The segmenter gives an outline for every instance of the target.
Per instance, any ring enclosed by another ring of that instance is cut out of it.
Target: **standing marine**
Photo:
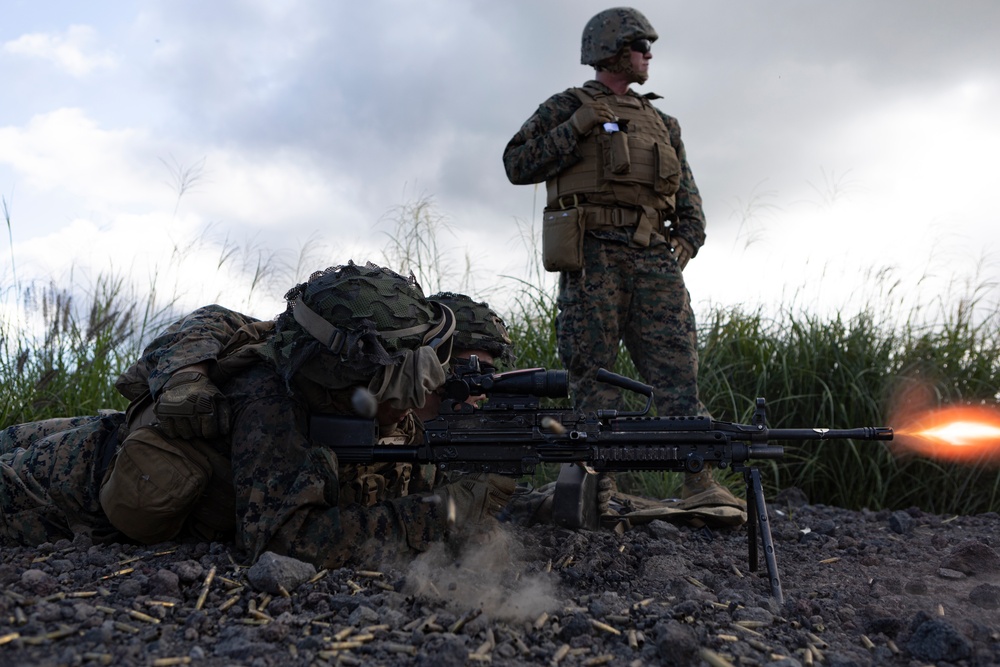
[[[556,94],[541,104],[505,147],[503,158],[508,179],[514,184],[546,183],[547,200],[543,216],[543,266],[559,273],[557,336],[560,356],[570,375],[575,407],[586,412],[620,404],[620,391],[595,380],[597,369],[613,367],[623,342],[642,378],[653,387],[659,415],[708,415],[698,395],[698,360],[695,319],[682,271],[705,242],[705,221],[701,197],[689,166],[678,121],[652,105],[659,95],[636,93],[630,86],[647,82],[653,45],[659,36],[642,12],[622,6],[600,12],[588,21],[582,34],[581,63],[595,68],[594,79]],[[685,475],[684,496],[719,489],[710,471]]]

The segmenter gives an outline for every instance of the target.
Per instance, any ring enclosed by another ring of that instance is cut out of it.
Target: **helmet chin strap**
[[[429,303],[438,308],[441,314],[439,322],[424,338],[424,345],[434,349],[441,364],[447,364],[451,356],[456,325],[456,318],[451,308],[437,301],[429,301]]]

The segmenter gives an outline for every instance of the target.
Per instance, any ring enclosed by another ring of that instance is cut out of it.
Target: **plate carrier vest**
[[[614,132],[608,132],[600,125],[578,141],[582,159],[547,181],[547,208],[563,209],[578,205],[586,212],[586,229],[636,226],[648,222],[653,228],[638,232],[634,240],[641,246],[649,245],[649,233],[663,232],[662,223],[673,216],[680,175],[680,162],[670,140],[669,132],[660,115],[647,97],[632,95],[614,95],[587,84],[582,88],[570,88],[567,92],[574,94],[585,105],[606,104],[619,119],[619,124],[627,141],[623,145],[620,138],[615,146]],[[615,215],[612,209],[632,209]]]

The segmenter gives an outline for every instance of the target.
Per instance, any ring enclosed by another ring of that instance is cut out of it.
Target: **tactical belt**
[[[569,197],[560,197],[558,201],[560,208],[578,206],[586,214],[586,230],[591,231],[625,228],[635,228],[632,240],[638,247],[646,247],[650,245],[660,245],[658,235],[665,242],[669,242],[669,230],[664,224],[665,212],[650,207],[630,208],[588,203],[585,198],[575,195]]]
[[[642,216],[642,212],[634,209],[586,206],[587,224],[587,229],[601,229],[627,227],[634,227],[638,225]]]

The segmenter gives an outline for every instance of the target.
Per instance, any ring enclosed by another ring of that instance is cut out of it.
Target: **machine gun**
[[[750,424],[729,423],[699,416],[648,417],[653,398],[653,387],[601,369],[596,376],[600,381],[646,396],[645,408],[638,411],[599,410],[588,415],[570,409],[541,407],[542,398],[567,398],[568,378],[566,371],[523,369],[500,374],[482,374],[475,360],[445,382],[439,415],[425,422],[424,442],[408,445],[380,445],[374,420],[330,415],[312,415],[309,433],[314,442],[333,449],[341,463],[407,462],[432,465],[443,471],[494,473],[516,477],[532,474],[541,463],[578,463],[584,466],[563,466],[563,472],[652,471],[700,472],[706,464],[743,473],[747,492],[749,569],[758,570],[758,535],[763,548],[772,595],[782,601],[783,597],[759,470],[753,461],[781,459],[785,450],[771,441],[836,440],[891,440],[894,432],[889,427],[769,429],[766,424],[765,400],[759,397]],[[559,483],[579,486],[584,478],[563,479]],[[477,396],[487,399],[475,405]]]

